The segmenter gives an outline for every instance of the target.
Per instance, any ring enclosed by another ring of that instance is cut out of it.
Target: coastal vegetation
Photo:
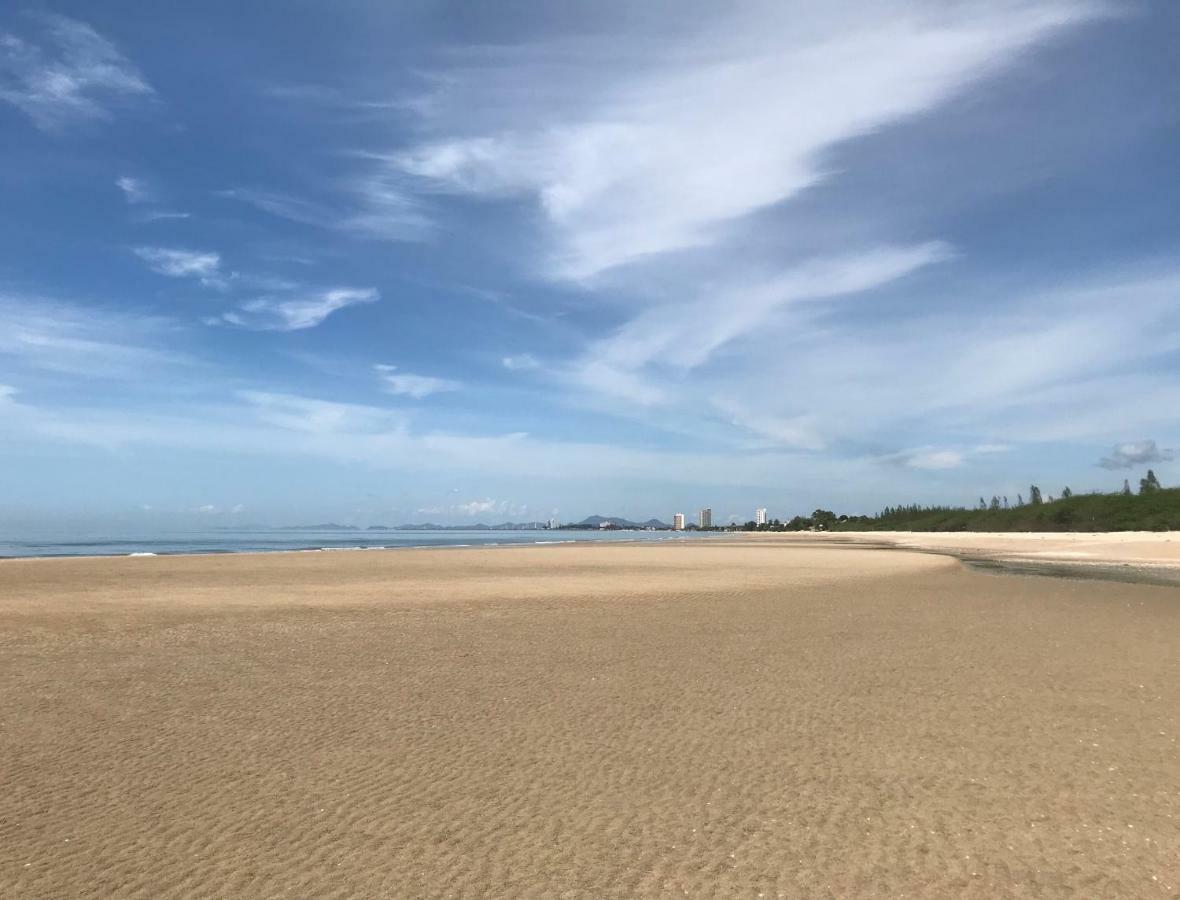
[[[747,521],[741,530],[797,531],[801,530],[874,531],[1080,532],[1180,530],[1180,488],[1164,488],[1151,469],[1139,482],[1137,493],[1126,480],[1121,491],[1113,493],[1096,492],[1079,494],[1065,486],[1056,497],[1031,484],[1027,495],[980,497],[974,507],[903,505],[887,507],[875,515],[838,515],[829,510],[817,509],[809,516],[797,516],[786,522],[775,520],[761,527]]]

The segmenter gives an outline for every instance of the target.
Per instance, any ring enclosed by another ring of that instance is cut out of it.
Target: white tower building
[[[683,513],[675,513],[673,517],[673,530],[677,531],[681,531],[685,530],[685,517]]]
[[[711,508],[702,508],[699,513],[699,527],[703,529],[712,528],[712,512]]]
[[[755,514],[755,525],[764,525],[767,521],[767,508],[757,508]]]

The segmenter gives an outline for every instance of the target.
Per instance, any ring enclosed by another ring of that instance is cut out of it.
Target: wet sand
[[[884,549],[900,549],[949,555],[982,570],[1057,577],[1082,578],[1180,586],[1180,532],[1063,533],[1057,532],[1033,533],[840,531],[820,532],[741,533],[742,538],[794,547],[834,545]]]
[[[0,896],[9,897],[1173,897],[1180,896],[1180,594],[1174,587],[986,574],[933,554],[745,539],[705,543],[0,562]]]

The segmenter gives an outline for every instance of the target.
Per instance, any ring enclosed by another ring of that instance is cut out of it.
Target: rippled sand
[[[0,562],[0,896],[7,897],[1002,897],[1175,897],[1180,892],[1180,592],[1177,588],[980,574],[942,556],[739,540],[733,543]]]

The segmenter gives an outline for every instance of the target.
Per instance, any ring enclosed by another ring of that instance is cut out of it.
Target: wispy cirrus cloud
[[[51,132],[59,132],[77,124],[112,118],[111,107],[154,95],[154,91],[134,65],[112,43],[84,22],[58,15],[30,16],[27,20],[36,26],[40,43],[25,39],[8,32],[0,31],[0,98],[25,112],[40,129]]]
[[[519,371],[539,368],[540,363],[533,355],[526,353],[504,356],[501,361],[502,366],[511,371]]]
[[[301,224],[373,240],[404,241],[422,240],[433,231],[434,225],[409,193],[400,189],[389,175],[380,171],[369,171],[331,180],[327,186],[335,188],[335,195],[331,201],[315,200],[285,192],[252,188],[236,188],[219,191],[219,196],[239,201],[274,216]]]
[[[719,291],[709,291],[691,299],[652,308],[628,322],[613,335],[591,347],[582,365],[600,373],[606,367],[634,372],[654,362],[668,368],[688,370],[705,364],[714,352],[731,341],[760,327],[779,308],[795,302],[834,298],[864,292],[889,283],[925,267],[948,259],[952,255],[948,246],[940,242],[928,242],[917,246],[873,248],[857,253],[809,261],[776,276],[750,283],[727,286]]]
[[[127,203],[131,205],[136,205],[152,203],[157,199],[156,193],[148,181],[142,178],[124,175],[117,178],[115,183],[124,196]]]
[[[166,349],[166,336],[176,327],[163,319],[83,306],[38,297],[0,293],[0,354],[13,363],[33,369],[88,377],[121,378],[141,378],[145,369],[157,369],[184,361],[182,355]]]
[[[460,390],[463,384],[454,380],[399,371],[397,366],[379,364],[374,367],[380,379],[384,390],[391,394],[408,396],[415,399],[420,399],[434,394]]]
[[[115,180],[116,186],[122,193],[127,204],[134,209],[133,218],[137,222],[146,223],[164,220],[175,220],[192,218],[190,213],[165,208],[161,205],[163,201],[162,192],[152,180],[141,176],[122,175]]]
[[[351,306],[376,302],[381,298],[377,289],[339,287],[322,290],[297,289],[289,296],[266,296],[245,301],[234,310],[205,320],[207,324],[226,324],[250,330],[265,331],[295,331],[316,327],[334,313]]]
[[[933,447],[922,447],[891,454],[881,459],[886,462],[915,469],[932,470],[953,469],[964,465],[966,454],[962,451],[958,450]]]
[[[894,363],[852,315],[824,314],[836,297],[869,304],[874,294],[945,262],[952,269],[959,253],[935,233],[884,241],[849,240],[855,229],[801,240],[787,233],[772,241],[763,230],[773,214],[841,175],[831,162],[836,149],[935,113],[1013,65],[1033,48],[1112,12],[1111,5],[1087,0],[1005,0],[989,5],[942,4],[928,0],[890,0],[871,6],[840,2],[806,9],[757,2],[724,8],[697,8],[690,23],[673,35],[631,29],[509,48],[478,48],[453,55],[418,109],[424,139],[376,162],[436,195],[528,204],[543,250],[531,274],[576,286],[621,310],[623,321],[605,336],[590,336],[582,353],[559,373],[570,403],[691,432],[695,427],[726,437],[726,426],[738,424],[746,439],[813,452],[867,436],[890,414],[897,423],[907,417],[904,403],[892,403],[855,418],[864,395],[889,391]],[[1017,359],[1015,366],[978,366],[975,372],[915,386],[918,397],[941,392],[955,405],[1040,380],[1061,359],[1031,350],[1018,326],[1015,335],[995,335],[989,352]],[[936,346],[955,346],[946,363],[960,372],[984,350],[923,322],[919,330]],[[965,463],[973,453],[935,448],[911,456],[915,467]],[[887,316],[864,315],[898,344],[907,343],[895,303]],[[778,376],[802,387],[799,391],[767,390],[768,379]],[[834,359],[854,372],[876,371],[868,380],[841,374]],[[1096,340],[1089,323],[1081,323],[1076,337]],[[837,381],[846,393],[823,405]]]
[[[1106,11],[1103,5],[1083,0],[1009,0],[983,5],[891,1],[871,6],[834,3],[803,10],[794,5],[755,3],[733,10],[697,11],[697,24],[673,41],[666,35],[573,41],[564,44],[471,52],[467,68],[451,67],[421,108],[424,128],[436,137],[390,157],[391,166],[442,191],[488,198],[518,197],[534,201],[543,217],[552,248],[546,271],[553,277],[583,281],[627,264],[681,250],[714,246],[726,239],[724,225],[793,197],[827,177],[824,150],[937,106],[968,85],[1006,66],[1025,48]]]
[[[237,398],[249,406],[262,423],[279,428],[319,435],[328,435],[345,433],[371,435],[376,434],[405,433],[407,426],[406,418],[397,411],[367,405],[329,401],[292,394],[258,390],[238,391]]]
[[[226,279],[222,272],[220,255],[216,252],[149,246],[132,247],[133,253],[146,263],[151,270],[164,276],[176,278],[194,278],[206,287],[221,288],[226,287]]]

